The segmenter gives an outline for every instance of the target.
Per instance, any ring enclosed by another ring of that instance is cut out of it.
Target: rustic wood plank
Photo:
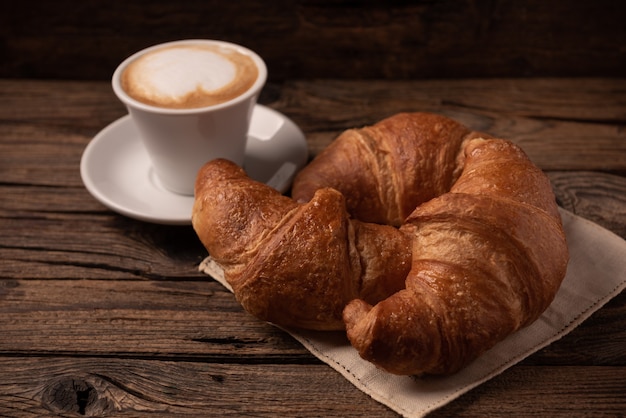
[[[230,293],[205,275],[203,281],[68,280],[0,280],[0,327],[3,336],[0,340],[0,355],[28,354],[99,355],[103,356],[163,358],[196,358],[214,362],[317,362],[310,354],[284,332],[254,318],[245,312]]]
[[[626,408],[626,399],[619,394],[626,393],[626,369],[621,367],[531,367],[518,366],[507,370],[502,374],[464,395],[460,399],[449,404],[431,414],[431,418],[456,416],[463,417],[507,416],[522,417],[563,417],[598,416],[615,417],[622,416]]]
[[[0,355],[91,355],[139,358],[199,359],[212,362],[310,363],[317,361],[287,334],[247,314],[231,294],[215,282],[206,277],[200,281],[93,280],[0,280],[0,328],[4,336],[0,341]],[[568,336],[531,357],[528,364],[597,365],[626,365],[626,293],[617,297]]]
[[[544,79],[446,80],[376,82],[323,80],[315,82],[299,81],[289,82],[284,86],[280,100],[271,106],[291,116],[306,131],[312,155],[316,155],[344,129],[371,124],[383,118],[399,112],[427,111],[447,115],[476,130],[509,139],[519,144],[537,165],[546,170],[598,170],[626,173],[626,138],[624,128],[626,120],[626,79],[588,79],[582,80]]]
[[[195,279],[201,277],[196,267],[207,254],[191,226],[180,227],[141,223],[109,211],[103,214],[87,215],[70,211],[64,214],[49,214],[46,210],[47,201],[43,201],[35,208],[18,211],[0,211],[0,277],[49,279],[54,278],[79,279],[86,278],[109,278],[114,280],[135,279],[174,279],[178,278]],[[98,212],[104,210],[97,205]]]
[[[626,191],[624,187],[625,177],[601,173],[587,172],[547,172],[559,204],[566,209],[583,217],[597,223],[626,239]]]
[[[509,116],[552,119],[556,122],[563,120],[600,123],[607,122],[623,122],[626,117],[625,103],[626,89],[626,78],[586,78],[582,79],[560,78],[525,78],[491,79],[440,79],[401,81],[371,80],[289,80],[282,89],[282,99],[276,106],[293,115],[298,115],[321,127],[345,128],[370,122],[400,111],[442,108],[474,110],[479,114],[486,112],[494,118],[498,116],[505,118]],[[476,117],[474,129],[488,129],[491,125],[489,120]],[[513,124],[509,129],[517,127]]]
[[[348,417],[397,416],[393,412],[362,393],[326,365],[302,365],[297,368],[277,365],[227,365],[210,363],[115,359],[111,358],[0,357],[0,412],[14,417],[28,417],[56,412],[71,415],[102,416],[112,414],[131,414],[135,416],[222,416],[226,414],[264,416],[344,416]],[[568,416],[584,414],[618,416],[626,407],[626,399],[616,396],[626,389],[625,367],[515,367],[432,414],[433,417],[453,416]],[[536,398],[541,393],[541,402]]]
[[[263,102],[294,119],[306,134],[312,156],[317,154],[345,129],[373,123],[394,113],[405,111],[430,111],[450,116],[472,128],[512,140],[520,144],[538,166],[546,170],[599,170],[626,174],[626,138],[623,130],[626,119],[626,79],[532,79],[508,79],[504,80],[436,80],[403,82],[325,81],[306,81],[290,82],[279,88],[271,85]],[[89,140],[101,129],[124,114],[125,110],[113,95],[107,83],[75,82],[62,83],[0,80],[0,98],[8,100],[1,117],[0,134],[4,139],[0,144],[0,182],[11,184],[34,184],[46,186],[82,186],[78,172],[80,157]]]
[[[207,254],[190,226],[178,227],[142,223],[107,210],[89,196],[83,188],[67,188],[61,193],[56,188],[0,186],[0,277],[19,279],[80,279],[84,278],[121,280],[128,279],[200,279],[197,266]],[[614,175],[590,172],[549,172],[558,203],[566,209],[597,223],[626,239],[626,178]]]
[[[117,2],[104,7],[95,0],[82,1],[79,8],[70,0],[59,0],[53,3],[26,0],[9,4],[0,16],[0,38],[3,43],[0,76],[67,79],[108,79],[119,62],[136,50],[163,41],[196,37],[224,39],[242,43],[258,51],[268,62],[271,78],[278,80],[293,78],[377,78],[543,76],[624,76],[623,48],[626,32],[623,25],[625,10],[621,2],[602,0],[586,2],[527,0],[523,4],[491,1],[383,2],[290,1],[258,2],[248,0],[235,3],[208,1],[171,2],[166,0]]]
[[[371,399],[347,382],[341,376],[325,365],[301,365],[297,367],[276,365],[232,365],[211,363],[103,358],[0,357],[0,414],[15,417],[47,416],[52,413],[60,413],[66,416],[97,416],[122,415],[163,417],[182,416],[275,416],[283,414],[289,416],[342,416],[351,417],[374,416],[396,416],[389,409]]]

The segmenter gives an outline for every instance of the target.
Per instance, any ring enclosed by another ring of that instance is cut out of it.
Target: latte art
[[[179,44],[165,47],[146,53],[130,63],[121,74],[121,85],[125,92],[134,99],[153,106],[177,109],[199,108],[223,103],[238,97],[252,87],[257,79],[259,70],[251,57],[232,48],[215,45],[189,44]]]

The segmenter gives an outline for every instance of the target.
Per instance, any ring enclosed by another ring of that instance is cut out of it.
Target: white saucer
[[[95,136],[86,148],[82,156],[80,169],[83,182],[88,191],[99,201],[110,209],[126,216],[144,221],[163,224],[186,225],[191,223],[191,213],[194,200],[193,196],[180,195],[169,191],[162,186],[155,174],[148,156],[133,122],[128,115],[110,124]],[[296,172],[306,164],[308,156],[308,148],[302,131],[288,118],[280,113],[262,105],[256,105],[253,111],[244,167],[250,177],[270,185],[283,193],[288,190]]]

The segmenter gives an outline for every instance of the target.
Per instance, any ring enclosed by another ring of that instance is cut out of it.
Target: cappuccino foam
[[[216,45],[182,44],[162,48],[148,52],[130,63],[121,76],[122,87],[128,95],[141,102],[154,106],[179,109],[205,107],[229,101],[244,93],[254,84],[258,76],[258,69],[252,58],[231,48]]]

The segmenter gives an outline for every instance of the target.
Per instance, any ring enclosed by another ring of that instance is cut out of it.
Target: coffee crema
[[[138,101],[153,106],[176,109],[187,109],[211,106],[229,101],[244,93],[254,85],[259,73],[257,66],[251,57],[232,48],[218,45],[208,45],[191,43],[168,46],[150,51],[131,62],[124,70],[121,76],[121,86],[128,95]]]

